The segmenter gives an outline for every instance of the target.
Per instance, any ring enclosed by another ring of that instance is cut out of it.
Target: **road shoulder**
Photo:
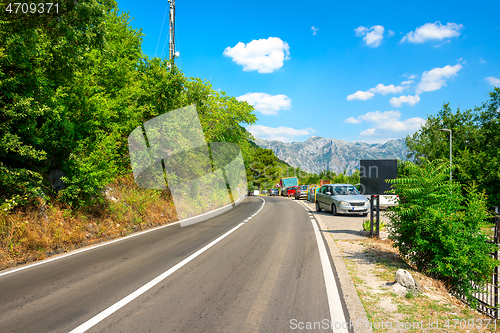
[[[365,333],[372,332],[372,329],[369,327],[367,315],[346,267],[342,256],[334,241],[333,236],[330,232],[327,232],[325,239],[337,273],[344,301],[346,305],[349,316],[354,328],[354,332]],[[320,226],[320,230],[325,231],[329,230],[321,218],[320,214],[317,214],[314,208],[314,204],[307,202],[301,201],[312,213]]]

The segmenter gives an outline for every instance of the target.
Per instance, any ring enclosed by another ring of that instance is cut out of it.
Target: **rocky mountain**
[[[392,140],[382,144],[371,144],[360,142],[349,143],[338,140],[312,136],[304,142],[297,142],[285,143],[277,141],[269,141],[256,138],[255,143],[262,148],[271,149],[277,157],[294,167],[299,167],[306,172],[319,173],[323,170],[330,170],[336,173],[340,173],[346,170],[349,175],[359,168],[359,159],[405,159],[407,152],[407,148],[403,139]]]

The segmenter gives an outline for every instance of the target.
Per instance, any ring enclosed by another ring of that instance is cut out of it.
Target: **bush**
[[[490,275],[498,262],[489,255],[494,251],[495,245],[486,242],[488,238],[480,231],[479,224],[489,217],[486,206],[486,194],[478,192],[475,184],[466,187],[464,195],[460,184],[449,180],[449,167],[445,161],[428,162],[424,160],[419,166],[409,162],[405,166],[406,178],[400,178],[390,181],[401,199],[399,205],[393,208],[390,217],[393,229],[390,236],[402,256],[419,270],[445,282],[452,292],[460,293],[470,299],[473,292],[481,285],[490,279]]]
[[[364,220],[363,223],[363,230],[366,231],[370,231],[370,220]],[[379,224],[380,230],[382,231],[386,229],[385,223],[381,220],[380,219]],[[374,219],[374,231],[376,227],[376,222]]]

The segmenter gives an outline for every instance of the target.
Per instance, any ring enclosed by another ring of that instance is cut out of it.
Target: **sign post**
[[[360,160],[360,182],[362,195],[370,195],[370,237],[376,236],[379,237],[380,227],[380,196],[384,194],[387,191],[391,190],[391,185],[385,181],[388,179],[393,179],[397,178],[397,160]],[[374,208],[376,212],[375,217],[375,224],[374,221]]]

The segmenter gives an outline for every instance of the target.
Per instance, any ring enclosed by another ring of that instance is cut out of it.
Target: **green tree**
[[[400,204],[392,209],[390,216],[392,230],[390,237],[402,256],[419,270],[444,281],[452,291],[461,293],[468,297],[481,285],[489,280],[493,269],[499,263],[489,255],[494,251],[495,245],[486,242],[487,238],[480,230],[479,225],[488,218],[485,192],[479,192],[474,184],[466,188],[464,196],[461,184],[449,181],[449,163],[445,160],[436,160],[432,162],[421,160],[419,165],[408,162],[403,166],[408,176],[390,180],[396,193],[400,198]]]
[[[13,203],[12,197],[26,199],[40,194],[41,189],[52,197],[75,206],[91,205],[100,201],[103,187],[111,182],[119,175],[130,171],[127,140],[131,131],[145,121],[166,112],[195,103],[207,141],[221,141],[239,144],[246,156],[250,150],[248,141],[251,136],[241,124],[253,124],[257,120],[251,106],[221,92],[214,91],[209,82],[187,77],[169,62],[158,58],[148,59],[141,50],[142,32],[131,27],[129,14],[119,12],[114,1],[83,0],[60,3],[59,13],[32,15],[19,14],[6,16],[4,11],[0,21],[0,206],[5,202]],[[46,174],[53,169],[64,170],[66,188],[56,194],[52,190]]]
[[[256,187],[260,190],[266,189],[274,186],[276,181],[279,177],[280,169],[278,159],[272,150],[258,147],[257,146],[252,157],[252,161],[248,164],[247,173],[247,179],[249,183],[249,187]]]
[[[60,89],[73,79],[75,71],[86,66],[83,55],[90,48],[99,48],[104,45],[105,25],[105,14],[114,8],[114,1],[83,0],[77,3],[71,1],[59,3],[59,12],[32,15],[9,13],[5,12],[6,2],[2,0],[2,13],[0,19],[0,181],[0,196],[4,201],[15,195],[22,195],[26,197],[37,195],[41,189],[43,176],[50,169],[54,159],[66,154],[68,145],[72,143],[74,126],[65,108],[60,102]]]
[[[480,190],[485,190],[489,201],[489,206],[500,205],[500,191],[497,190],[500,183],[500,115],[498,111],[500,107],[500,89],[496,88],[490,94],[490,100],[480,107],[463,111],[459,109],[454,113],[446,103],[436,116],[430,115],[421,129],[412,135],[406,137],[406,143],[410,152],[408,157],[415,159],[416,163],[420,163],[418,157],[423,157],[430,160],[449,158],[449,133],[438,131],[438,129],[445,128],[452,130],[452,137],[453,178],[464,184],[469,184],[475,180]]]

